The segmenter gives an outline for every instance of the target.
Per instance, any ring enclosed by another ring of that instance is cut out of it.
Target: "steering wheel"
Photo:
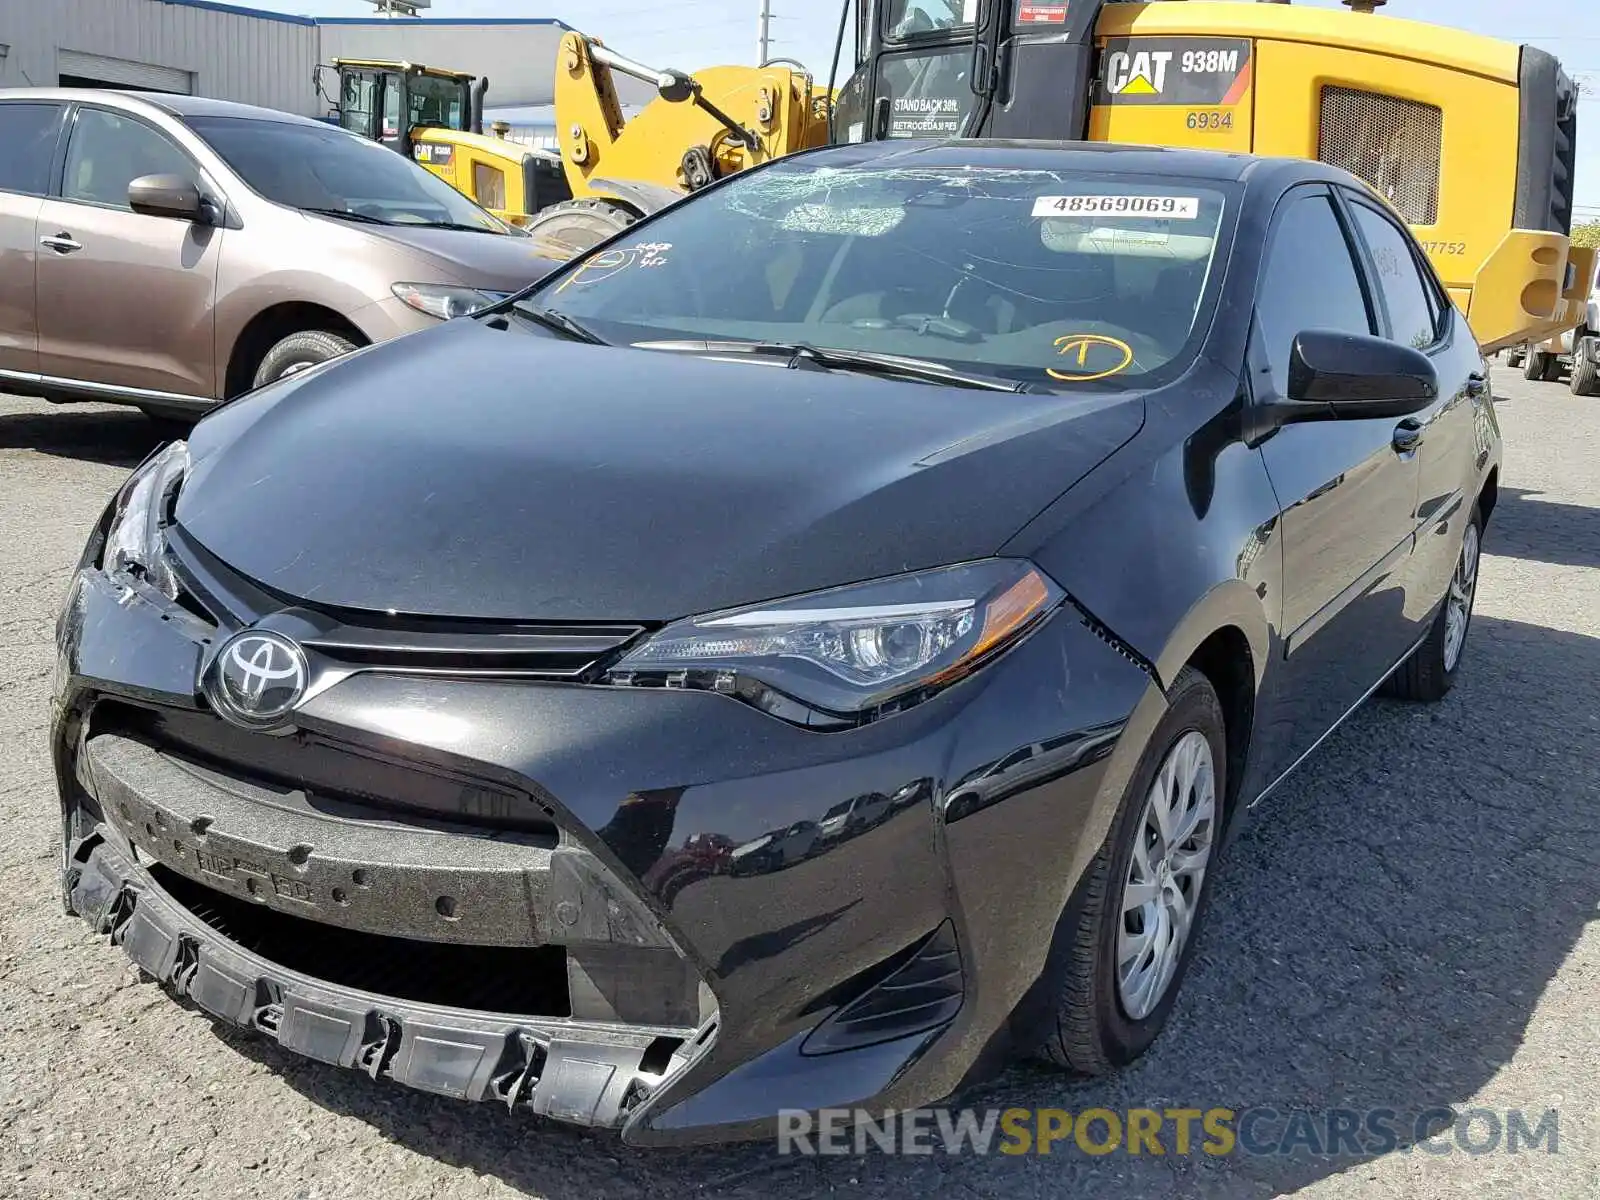
[[[974,326],[954,318],[926,313],[905,313],[890,317],[859,318],[850,322],[852,328],[866,330],[879,330],[895,328],[911,330],[921,336],[930,336],[968,343],[983,341],[983,334]]]

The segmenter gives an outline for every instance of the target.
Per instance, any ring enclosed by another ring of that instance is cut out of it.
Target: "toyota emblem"
[[[283,636],[266,630],[246,630],[231,637],[221,648],[206,682],[205,693],[218,713],[236,725],[257,729],[274,725],[295,708],[304,697],[310,675],[305,654],[297,644]]]

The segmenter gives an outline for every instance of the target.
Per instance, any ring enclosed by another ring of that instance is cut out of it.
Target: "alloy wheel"
[[[1215,771],[1210,741],[1198,730],[1185,733],[1169,751],[1153,783],[1139,823],[1123,889],[1117,947],[1117,977],[1121,1004],[1131,1020],[1142,1020],[1157,1008],[1172,982],[1194,924],[1215,838],[1216,814]]]
[[[1446,627],[1443,659],[1446,672],[1454,671],[1460,658],[1471,613],[1479,564],[1480,540],[1477,526],[1469,522],[1464,533],[1461,555],[1451,581],[1446,603]]]

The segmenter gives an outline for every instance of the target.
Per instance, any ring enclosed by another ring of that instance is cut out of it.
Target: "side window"
[[[1287,389],[1289,359],[1294,340],[1301,331],[1314,328],[1354,334],[1371,334],[1373,330],[1365,295],[1349,244],[1328,195],[1313,193],[1290,201],[1281,215],[1271,243],[1268,262],[1257,299],[1257,319],[1264,336],[1274,382],[1280,393]]]
[[[1370,250],[1376,271],[1376,281],[1390,318],[1393,340],[1417,349],[1426,349],[1437,341],[1438,321],[1407,237],[1391,220],[1364,203],[1351,203],[1356,223]]]
[[[103,110],[85,108],[79,111],[69,143],[63,192],[64,199],[128,208],[128,188],[133,179],[152,174],[175,174],[194,179],[195,171],[188,157],[163,135],[136,120]]]
[[[0,156],[0,191],[42,195],[49,191],[49,170],[56,146],[61,106],[53,104],[23,103],[0,103],[0,147],[6,148]]]

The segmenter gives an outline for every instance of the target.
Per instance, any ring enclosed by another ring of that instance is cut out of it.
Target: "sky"
[[[692,70],[720,63],[750,63],[756,61],[759,0],[496,0],[434,0],[431,17],[552,17],[605,40],[612,48],[651,65]],[[1581,217],[1600,218],[1600,3],[1595,0],[1391,0],[1383,14],[1455,27],[1544,48],[1562,59],[1568,71],[1593,86],[1580,115],[1580,162],[1577,191]],[[840,12],[840,0],[772,0],[772,55],[800,59],[819,77],[827,76]],[[365,16],[374,12],[373,0],[237,0],[252,7],[323,16]],[[1312,7],[1340,8],[1339,0],[1295,0]]]

